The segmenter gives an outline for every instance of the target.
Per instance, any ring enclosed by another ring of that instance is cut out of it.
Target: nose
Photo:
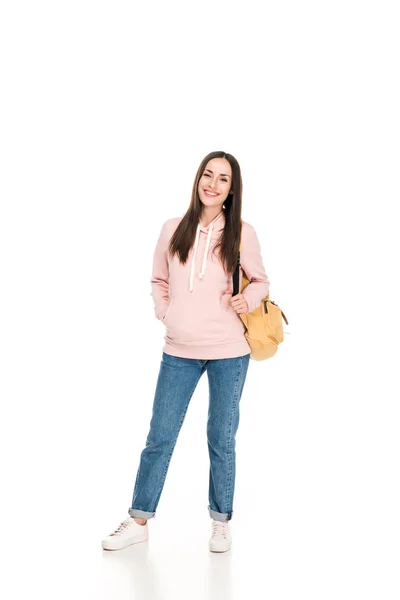
[[[217,186],[217,181],[215,180],[211,180],[210,183],[210,187],[211,189],[215,189]]]

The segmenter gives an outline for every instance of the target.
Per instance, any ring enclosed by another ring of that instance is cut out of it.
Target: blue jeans
[[[221,522],[232,519],[235,478],[235,437],[239,422],[239,404],[245,381],[251,353],[234,358],[201,360],[177,357],[163,353],[156,388],[150,425],[145,447],[141,453],[129,515],[146,519],[154,517],[164,484],[171,457],[191,398],[202,375],[207,370],[209,386],[209,405],[207,425],[207,434],[210,463],[209,478],[209,503],[208,508],[210,517]]]

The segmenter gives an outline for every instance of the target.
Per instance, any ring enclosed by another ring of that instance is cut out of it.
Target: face
[[[203,173],[200,178],[198,186],[198,191],[201,202],[208,207],[213,207],[222,206],[229,193],[232,186],[232,171],[231,166],[228,160],[224,158],[212,158],[206,165]]]

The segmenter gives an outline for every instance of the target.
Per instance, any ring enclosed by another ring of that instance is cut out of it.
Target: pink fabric
[[[229,358],[250,354],[250,347],[244,335],[245,328],[239,316],[229,303],[232,295],[226,292],[233,289],[232,277],[228,276],[218,259],[219,248],[213,256],[212,251],[222,232],[225,222],[225,215],[223,210],[206,228],[199,223],[196,240],[191,249],[186,264],[182,266],[176,254],[172,260],[168,253],[168,244],[182,217],[169,219],[163,225],[155,249],[151,282],[155,316],[166,325],[165,343],[163,349],[165,353],[184,358],[209,359]],[[265,272],[260,250],[260,245],[254,228],[242,220],[242,239],[240,281],[241,286],[243,269],[250,282],[243,294],[251,312],[259,305],[268,292],[270,283]]]

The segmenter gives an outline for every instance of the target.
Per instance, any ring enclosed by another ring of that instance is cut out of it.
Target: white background
[[[394,599],[399,597],[399,358],[398,221],[394,216],[399,204],[399,22],[396,2],[172,2],[4,1],[0,15],[1,87],[0,341],[1,345],[1,543],[4,598],[167,599]],[[232,153],[242,166],[244,219],[255,226],[271,285],[270,294],[289,318],[285,340],[272,360],[251,363],[241,403],[231,552],[217,556],[209,552],[207,417],[208,390],[205,374],[192,399],[171,463],[148,543],[117,552],[102,552],[100,541],[128,516],[140,453],[147,436],[165,329],[155,317],[150,293],[151,259],[163,221],[186,213],[196,170],[203,157],[216,149]]]

